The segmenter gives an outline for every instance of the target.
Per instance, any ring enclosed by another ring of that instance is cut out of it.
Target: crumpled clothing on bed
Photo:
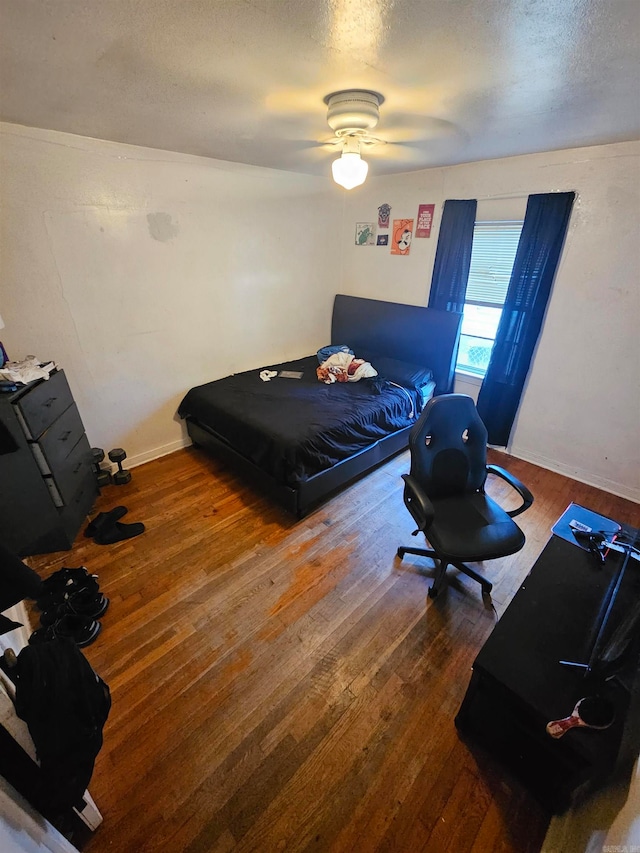
[[[377,372],[370,363],[356,357],[352,354],[345,352],[338,352],[333,354],[322,363],[316,370],[318,379],[326,384],[331,384],[337,382],[354,382],[364,378],[369,378],[377,376]]]

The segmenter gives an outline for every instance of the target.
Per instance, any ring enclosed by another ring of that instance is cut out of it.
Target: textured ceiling
[[[328,175],[336,150],[322,143],[330,137],[323,97],[336,90],[355,87],[379,91],[385,98],[376,135],[390,143],[367,151],[371,175],[520,154],[640,138],[640,0],[134,0],[0,0],[0,119],[14,123],[297,172]]]

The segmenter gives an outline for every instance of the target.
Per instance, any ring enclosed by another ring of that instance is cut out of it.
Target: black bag
[[[16,667],[11,671],[16,685],[16,713],[27,723],[40,764],[40,783],[37,797],[39,810],[49,819],[74,806],[82,808],[83,795],[90,782],[96,757],[103,744],[102,730],[111,706],[110,689],[95,672],[76,645],[68,639],[55,639],[44,643],[25,646],[19,653]]]

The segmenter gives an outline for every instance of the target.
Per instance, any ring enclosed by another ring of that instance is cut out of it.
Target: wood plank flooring
[[[459,739],[453,721],[467,687],[473,659],[547,541],[551,525],[571,500],[640,527],[639,506],[496,452],[490,459],[509,468],[530,487],[537,501],[518,521],[528,537],[523,552],[481,567],[494,584],[492,605],[483,603],[478,584],[454,572],[447,590],[435,601],[428,599],[429,563],[410,556],[397,560],[396,546],[412,543],[412,521],[403,504],[401,475],[409,469],[408,453],[401,454],[299,522],[276,508],[220,464],[191,447],[134,469],[131,484],[104,488],[95,511],[127,505],[125,522],[145,521],[145,534],[111,546],[99,546],[80,534],[72,551],[29,559],[44,578],[62,566],[84,565],[99,575],[101,589],[111,600],[98,640],[83,651],[111,689],[113,704],[90,789],[105,821],[85,846],[87,853],[273,851],[386,851],[390,853],[539,851],[549,817],[523,789],[486,755],[475,754]],[[494,479],[488,491],[504,504],[509,487]]]

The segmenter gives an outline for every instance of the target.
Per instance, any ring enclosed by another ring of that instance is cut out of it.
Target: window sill
[[[459,369],[455,369],[455,379],[466,383],[472,385],[479,387],[481,386],[484,378],[475,374],[469,373]]]

